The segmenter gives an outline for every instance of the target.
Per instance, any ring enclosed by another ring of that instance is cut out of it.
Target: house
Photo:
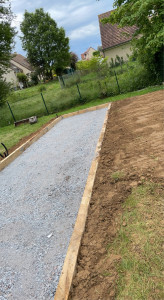
[[[20,54],[14,53],[10,61],[10,66],[8,72],[9,73],[4,74],[4,79],[5,77],[6,81],[12,83],[13,87],[17,87],[18,83],[17,77],[17,73],[23,73],[28,76],[30,75],[33,70],[32,66],[30,64],[27,59],[27,58]]]
[[[131,42],[132,36],[138,27],[134,26],[130,27],[129,26],[122,28],[118,28],[118,25],[116,24],[113,25],[109,23],[105,24],[102,24],[101,21],[103,19],[109,17],[112,11],[108,11],[108,12],[101,14],[98,16],[99,20],[100,32],[102,44],[102,50],[104,54],[104,57],[108,57],[108,61],[111,61],[111,58],[115,59],[117,54],[119,57],[123,57],[124,61],[128,59],[127,55],[129,55],[132,53],[131,48]]]
[[[93,54],[93,52],[97,51],[93,48],[91,47],[89,47],[85,52],[81,54],[81,59],[84,60],[90,60],[92,58]]]

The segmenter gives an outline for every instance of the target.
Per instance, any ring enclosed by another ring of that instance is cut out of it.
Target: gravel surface
[[[0,173],[0,267],[0,300],[5,300],[9,299],[18,300],[29,300],[33,299],[42,300],[53,300],[69,242],[71,236],[92,160],[94,156],[95,150],[107,109],[102,109],[72,117],[61,121],[53,128],[29,148]]]

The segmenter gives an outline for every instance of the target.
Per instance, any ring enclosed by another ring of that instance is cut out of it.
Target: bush
[[[23,85],[24,83],[26,87],[27,86],[28,78],[24,73],[17,73],[17,75],[18,81],[23,83]]]
[[[129,69],[129,71],[119,76],[118,79],[121,91],[121,93],[124,93],[142,89],[148,86],[159,83],[160,82],[155,82],[151,75],[150,74],[144,67],[139,64],[136,64],[134,68]]]
[[[43,85],[41,85],[38,89],[38,90],[40,93],[44,91],[46,91],[46,87]]]
[[[85,61],[79,61],[77,64],[78,71],[79,70],[84,71],[82,70],[87,70],[91,72],[97,72],[97,75],[101,77],[105,76],[105,74],[107,74],[109,66],[108,66],[107,62],[107,58],[103,58],[99,56],[93,56],[91,60]]]
[[[34,84],[32,85],[37,85],[39,81],[38,77],[38,73],[36,72],[34,72],[30,74],[31,80],[31,82]]]

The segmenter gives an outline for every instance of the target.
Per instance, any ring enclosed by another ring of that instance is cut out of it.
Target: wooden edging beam
[[[74,112],[67,114],[61,116],[56,119],[49,124],[38,133],[31,138],[18,148],[8,156],[0,162],[0,171],[4,169],[7,166],[21,154],[31,145],[35,142],[42,136],[58,123],[61,120],[70,117],[80,114],[104,108],[108,106],[109,104],[110,103],[106,103],[104,104],[92,107]]]
[[[54,300],[68,300],[72,284],[73,278],[75,274],[76,270],[77,259],[79,251],[81,244],[82,238],[85,228],[91,196],[94,183],[99,160],[100,156],[100,152],[105,132],[108,118],[109,111],[112,104],[107,104],[109,105],[101,132],[97,145],[96,150],[95,157],[92,162],[87,181],[82,199],[78,214],[74,228],[73,233],[71,238],[66,256],[61,274],[56,292]]]

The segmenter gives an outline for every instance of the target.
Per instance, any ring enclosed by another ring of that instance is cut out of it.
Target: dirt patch
[[[122,205],[127,198],[131,193],[132,189],[142,184],[142,182],[150,182],[163,184],[164,170],[163,160],[164,154],[164,126],[163,122],[164,110],[164,95],[162,91],[158,91],[153,93],[113,103],[111,108],[101,152],[101,156],[95,182],[87,220],[86,229],[83,237],[78,259],[77,268],[77,272],[73,282],[72,290],[69,299],[72,300],[77,300],[81,299],[86,300],[106,300],[115,299],[118,276],[115,266],[121,259],[120,255],[113,255],[107,256],[107,246],[113,242],[120,227],[120,218],[123,210]],[[126,226],[126,222],[123,222],[122,226]]]

